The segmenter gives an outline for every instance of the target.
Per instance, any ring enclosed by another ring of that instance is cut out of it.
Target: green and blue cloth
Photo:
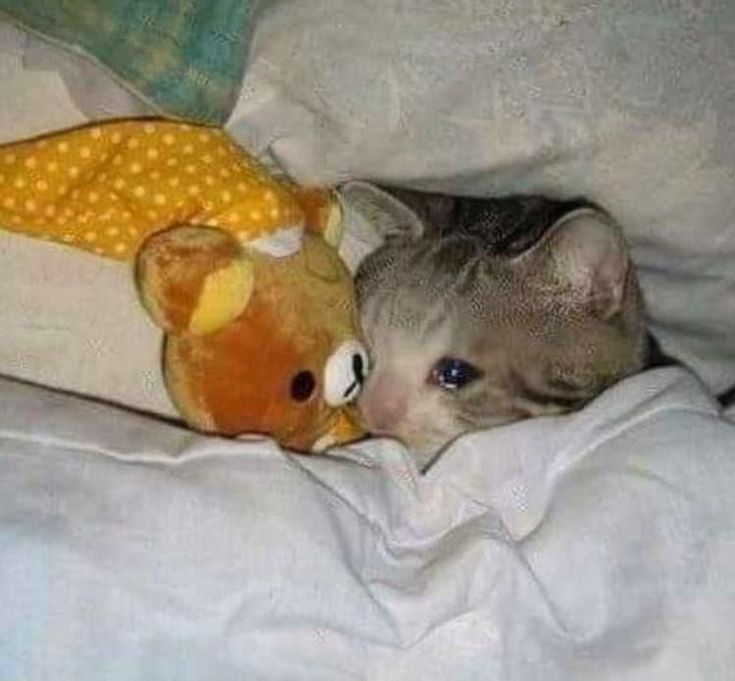
[[[256,10],[265,0],[0,0],[0,12],[15,23],[55,43],[86,55],[105,67],[127,86],[163,114],[209,124],[223,124],[231,112],[241,87]]]

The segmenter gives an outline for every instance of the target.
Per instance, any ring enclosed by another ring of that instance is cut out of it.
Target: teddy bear
[[[357,439],[364,434],[353,404],[368,373],[368,358],[360,337],[352,278],[336,249],[344,231],[342,208],[329,190],[300,187],[267,171],[220,129],[161,119],[138,119],[99,123],[54,133],[0,147],[0,227],[131,263],[143,307],[164,334],[162,364],[169,395],[186,422],[195,429],[227,436],[263,434],[298,452],[309,452]]]

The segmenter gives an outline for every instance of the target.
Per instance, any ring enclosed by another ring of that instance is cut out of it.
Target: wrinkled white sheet
[[[342,452],[353,460],[289,457],[267,442],[241,443],[206,438],[129,413],[9,382],[0,385],[0,679],[233,681],[244,679],[295,681],[365,680],[731,681],[735,664],[735,495],[735,425],[721,419],[695,379],[679,370],[649,372],[622,383],[575,416],[528,421],[461,439],[422,480],[400,447],[377,440]]]

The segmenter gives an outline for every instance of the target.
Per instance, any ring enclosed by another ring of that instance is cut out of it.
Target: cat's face
[[[458,210],[432,196],[425,199],[436,202],[425,211],[412,198],[412,207],[361,182],[348,187],[352,199],[361,202],[393,237],[362,263],[357,275],[358,301],[373,368],[359,402],[370,431],[396,437],[414,450],[422,466],[443,446],[464,432],[539,415],[575,410],[615,381],[642,368],[645,336],[639,290],[617,227],[604,215],[589,208],[560,214],[546,230],[530,222],[550,219],[548,210],[520,211],[504,212],[488,200],[486,211]],[[524,219],[529,222],[524,232],[542,231],[541,239],[519,252],[510,247],[503,254],[486,231],[521,227]],[[473,226],[461,220],[475,219]],[[426,224],[433,219],[444,224]]]

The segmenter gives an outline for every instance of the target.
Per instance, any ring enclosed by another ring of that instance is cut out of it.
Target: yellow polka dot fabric
[[[221,130],[175,122],[152,120],[110,122],[76,129],[0,147],[0,225],[12,231],[72,245],[100,255],[121,259],[133,258],[143,240],[152,233],[182,223],[217,226],[232,232],[244,243],[303,224],[303,213],[288,188],[268,174]]]

